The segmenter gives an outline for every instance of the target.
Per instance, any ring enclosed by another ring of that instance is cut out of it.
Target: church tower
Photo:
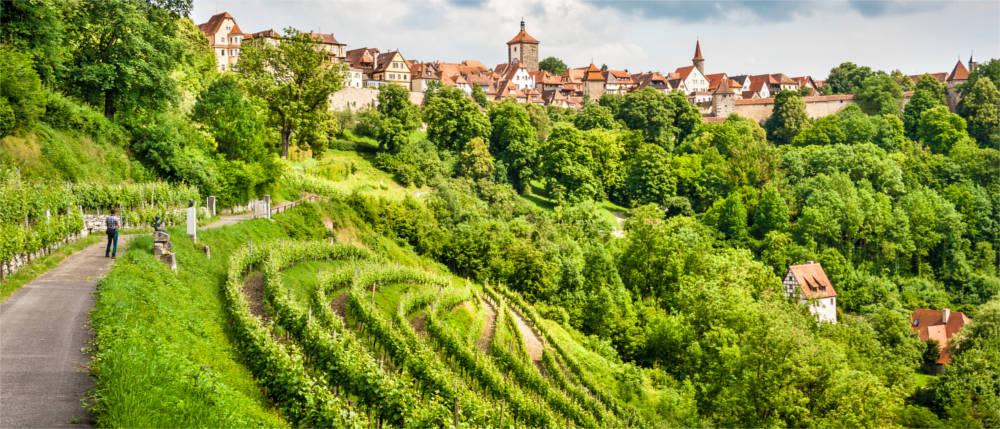
[[[539,58],[538,51],[539,41],[528,34],[525,30],[525,21],[522,19],[520,23],[520,31],[514,38],[507,42],[508,48],[508,62],[512,64],[518,62],[522,64],[530,72],[534,72],[538,71]]]
[[[696,47],[694,56],[692,59],[693,64],[703,76],[705,74],[704,69],[704,59],[701,52],[700,47],[700,41],[696,41]]]

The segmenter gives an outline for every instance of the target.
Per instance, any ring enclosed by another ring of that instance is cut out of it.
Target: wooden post
[[[457,395],[456,397],[455,395],[454,400],[453,408],[454,424],[455,428],[458,428],[459,424],[458,400],[458,399]]]

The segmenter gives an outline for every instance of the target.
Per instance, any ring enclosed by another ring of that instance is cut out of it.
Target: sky
[[[200,24],[216,13],[229,12],[245,33],[291,27],[304,31],[331,33],[349,49],[374,46],[383,51],[398,49],[407,60],[459,62],[466,59],[479,60],[489,67],[507,61],[506,43],[519,31],[519,20],[525,19],[528,33],[540,40],[539,59],[554,55],[573,67],[607,64],[611,69],[626,69],[633,73],[653,70],[667,72],[691,64],[696,39],[700,40],[707,73],[749,74],[782,73],[791,76],[809,75],[823,80],[831,68],[846,61],[886,71],[898,69],[907,74],[950,71],[960,57],[964,64],[973,54],[977,61],[1000,57],[1000,1],[827,0],[823,1],[758,0],[704,1],[676,0],[426,0],[195,0],[191,18]]]

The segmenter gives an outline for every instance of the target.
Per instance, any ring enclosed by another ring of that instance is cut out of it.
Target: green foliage
[[[946,86],[943,82],[939,82],[936,78],[928,74],[923,74],[918,80],[915,87],[915,90],[920,90],[929,91],[941,104],[945,104],[946,100],[945,96]]]
[[[442,87],[436,95],[425,100],[424,119],[427,125],[427,137],[440,149],[445,149],[455,151],[461,151],[465,143],[477,137],[485,139],[489,137],[491,130],[490,122],[477,105],[460,89],[452,87]]]
[[[561,75],[565,73],[568,69],[567,65],[561,60],[555,57],[550,56],[540,61],[538,65],[539,69],[546,71],[554,75]]]
[[[996,85],[1000,82],[1000,60],[993,58],[986,62],[976,66],[974,70],[970,70],[968,82],[958,85],[958,91],[961,96],[964,97],[968,95],[979,79],[983,78],[987,78]]]
[[[240,60],[236,67],[242,83],[250,96],[262,99],[270,113],[272,126],[279,131],[281,138],[281,156],[287,158],[289,145],[293,133],[304,133],[320,124],[318,116],[327,114],[329,95],[342,87],[342,75],[339,67],[329,67],[326,53],[315,48],[315,44],[310,35],[288,28],[281,43],[248,43],[242,48]]]
[[[595,103],[589,103],[582,108],[577,114],[573,123],[576,128],[582,130],[588,130],[596,128],[610,129],[614,129],[616,125],[611,109]]]
[[[392,174],[394,179],[406,186],[414,185],[420,187],[430,183],[436,176],[446,174],[450,169],[447,162],[441,159],[439,152],[428,139],[405,142],[395,153],[387,152],[381,152],[373,159],[373,165]]]
[[[921,115],[917,127],[916,132],[918,139],[935,153],[948,153],[957,142],[968,137],[965,120],[956,114],[950,113],[947,107],[939,105],[924,111]]]
[[[490,151],[503,164],[506,169],[508,180],[517,191],[522,193],[527,189],[529,181],[537,175],[539,167],[538,162],[538,154],[541,140],[539,136],[544,129],[533,127],[532,118],[539,117],[531,114],[515,102],[507,100],[491,109],[489,118],[492,123],[492,132],[489,139],[490,143]],[[545,127],[545,134],[549,133],[547,120],[538,124]]]
[[[969,135],[976,139],[982,147],[997,148],[1000,144],[1000,92],[989,77],[983,76],[972,85],[962,99],[959,106],[959,114],[966,119]]]
[[[39,102],[44,99],[39,77],[33,67],[30,55],[13,51],[5,47],[0,47],[0,74],[5,77],[0,81],[0,108],[4,117],[0,125],[0,137],[9,135],[12,130],[35,122],[45,111],[44,105]]]
[[[675,139],[681,132],[680,124],[676,123],[675,115],[678,113],[673,98],[658,92],[650,87],[631,92],[627,95],[618,112],[617,119],[623,120],[630,129],[642,131],[646,141],[660,146],[670,152],[672,150]]]
[[[809,126],[809,121],[802,98],[797,92],[785,90],[774,96],[774,105],[772,114],[766,121],[764,126],[770,140],[779,145],[792,143],[797,135]]]
[[[666,150],[657,145],[643,143],[631,156],[626,167],[625,188],[625,193],[630,201],[636,204],[657,203],[664,203],[669,196],[674,194],[676,187],[676,180],[670,168],[670,157]]]
[[[833,94],[852,94],[863,86],[864,80],[876,74],[869,67],[865,66],[860,67],[850,62],[845,62],[831,69],[824,86],[829,86]]]
[[[461,175],[474,180],[488,180],[493,178],[494,174],[494,161],[488,149],[486,144],[482,139],[477,137],[465,144],[465,148],[461,152],[459,164],[459,171]]]
[[[71,93],[96,106],[102,106],[106,118],[114,119],[118,111],[139,112],[154,112],[165,107],[176,98],[176,86],[169,74],[179,59],[180,47],[175,38],[177,30],[176,19],[180,13],[139,0],[116,0],[100,2],[79,2],[69,16],[70,24],[65,39],[72,41],[72,60],[68,62],[66,72],[67,86]]]
[[[243,94],[235,77],[229,73],[215,80],[199,96],[192,113],[192,119],[202,124],[206,130],[215,139],[217,151],[228,159],[250,162],[268,158],[272,152],[273,140],[268,138],[271,133],[266,124],[266,117],[261,107]]]
[[[881,72],[863,79],[861,86],[854,91],[856,101],[863,111],[868,114],[890,114],[899,115],[901,103],[903,99],[902,89],[892,77]]]
[[[923,112],[935,107],[944,105],[938,96],[929,90],[921,89],[917,89],[906,105],[903,117],[907,136],[911,138],[916,138],[920,119]]]
[[[383,85],[379,90],[377,111],[380,115],[380,120],[374,136],[379,142],[381,149],[393,152],[397,151],[408,142],[410,133],[420,125],[420,113],[417,107],[409,101],[409,91],[399,85]]]
[[[594,164],[593,154],[586,145],[583,133],[577,129],[567,124],[556,124],[549,139],[543,149],[545,155],[541,167],[542,174],[548,178],[545,189],[558,201],[566,200],[576,202],[592,199],[603,193],[603,186],[597,179],[592,168]]]

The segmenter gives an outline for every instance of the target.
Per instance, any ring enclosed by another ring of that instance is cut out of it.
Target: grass
[[[66,258],[74,253],[102,240],[105,236],[98,234],[91,234],[86,237],[62,246],[50,254],[34,260],[22,267],[12,275],[3,279],[0,283],[0,302],[4,301],[25,284],[33,280],[42,274],[55,267]]]
[[[278,222],[257,219],[226,227],[199,231],[199,244],[208,244],[212,249],[212,260],[206,259],[198,246],[187,237],[181,227],[169,227],[178,263],[178,274],[174,273],[153,257],[151,236],[136,237],[99,287],[99,297],[91,317],[96,335],[92,370],[98,380],[93,394],[95,419],[99,426],[130,427],[283,427],[288,426],[266,400],[249,370],[242,365],[240,352],[231,340],[221,290],[230,253],[251,240],[257,243],[288,236],[288,231]],[[295,209],[274,217],[294,216]]]

